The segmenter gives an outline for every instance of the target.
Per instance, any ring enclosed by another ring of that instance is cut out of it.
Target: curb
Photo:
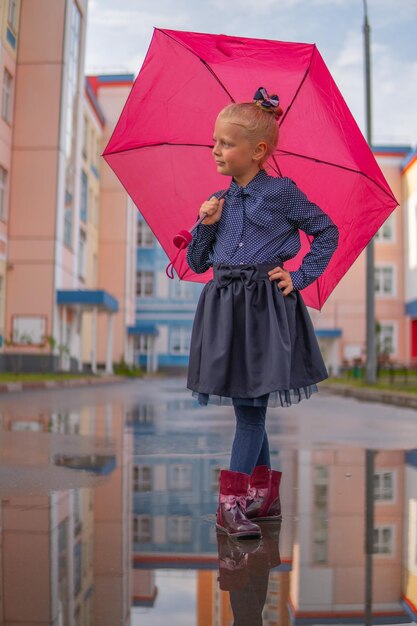
[[[135,379],[119,376],[109,376],[105,377],[101,377],[65,379],[61,381],[57,380],[37,381],[29,382],[20,382],[0,383],[0,394],[11,392],[19,392],[43,390],[50,390],[66,388],[71,388],[88,387],[119,383]]]
[[[415,395],[405,392],[374,389],[360,389],[337,383],[332,384],[318,383],[319,389],[334,395],[342,395],[342,396],[355,398],[367,402],[380,402],[380,403],[403,407],[417,409],[417,394]]]

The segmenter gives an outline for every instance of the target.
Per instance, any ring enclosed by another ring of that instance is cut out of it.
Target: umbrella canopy
[[[214,124],[219,111],[230,102],[250,101],[259,85],[264,85],[270,93],[278,93],[284,114],[280,120],[280,137],[278,147],[266,166],[271,175],[291,177],[308,197],[325,211],[339,228],[339,245],[324,273],[303,291],[305,304],[320,310],[332,291],[398,203],[315,45],[156,29],[147,55],[103,156],[120,180],[171,260],[178,253],[172,239],[178,231],[194,224],[200,206],[213,192],[230,186],[230,178],[218,174],[211,154]],[[205,282],[212,277],[212,270],[198,276],[188,266],[183,252],[175,262],[175,269],[181,279]],[[301,249],[297,256],[285,263],[285,270],[297,270],[310,247],[311,237],[300,231]]]

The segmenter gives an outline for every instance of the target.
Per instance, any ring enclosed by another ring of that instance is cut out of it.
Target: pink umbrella
[[[232,101],[249,101],[260,84],[270,92],[278,93],[284,113],[280,121],[280,138],[278,148],[268,163],[269,174],[291,177],[303,191],[330,216],[339,228],[339,245],[324,273],[301,293],[306,304],[320,310],[332,291],[377,231],[398,204],[356,123],[315,45],[156,29],[146,58],[103,155],[137,206],[167,254],[181,279],[206,282],[213,276],[211,271],[197,275],[188,267],[184,253],[179,254],[173,239],[178,232],[194,223],[200,206],[213,192],[229,187],[230,179],[217,174],[211,153],[214,122],[220,110]],[[285,263],[285,270],[297,270],[313,239],[300,230],[301,249],[297,256]]]

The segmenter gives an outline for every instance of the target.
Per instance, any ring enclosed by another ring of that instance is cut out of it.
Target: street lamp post
[[[374,268],[374,241],[372,238],[366,249],[366,379],[367,383],[374,384],[376,381],[376,352],[375,329],[375,301]],[[371,103],[371,73],[370,50],[370,28],[368,20],[367,7],[367,1],[363,0],[364,4],[364,22],[363,26],[364,40],[365,72],[366,120],[366,136],[369,146],[372,147],[372,126]]]
[[[365,479],[366,483],[365,490],[365,595],[364,622],[365,626],[372,626],[372,593],[373,571],[374,525],[374,477],[375,451],[368,449],[365,453]],[[366,250],[366,379],[367,383],[375,384],[376,378],[375,305],[374,264],[374,239],[370,240]],[[367,1],[363,0],[364,8],[364,22],[363,26],[364,40],[365,75],[366,123],[366,137],[369,145],[372,149],[371,83],[370,40],[370,29],[367,11]]]

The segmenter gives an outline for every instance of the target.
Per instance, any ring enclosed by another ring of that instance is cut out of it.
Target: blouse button
[[[243,246],[243,242],[240,242],[239,245],[239,247],[242,247]]]

